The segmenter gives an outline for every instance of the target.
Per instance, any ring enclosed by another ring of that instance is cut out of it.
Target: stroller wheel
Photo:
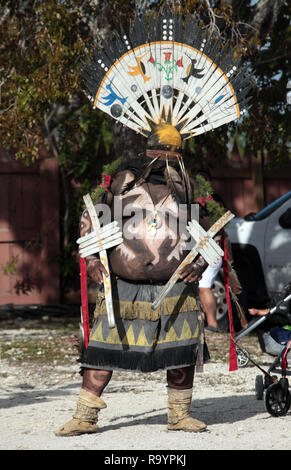
[[[288,389],[288,381],[286,378],[282,378],[278,383],[274,383],[267,388],[265,395],[265,405],[268,412],[273,416],[277,417],[286,415],[290,407],[291,401],[291,397],[290,393]]]
[[[255,384],[256,398],[257,400],[261,400],[263,399],[264,391],[264,386],[263,377],[259,375],[257,377],[256,375]]]
[[[237,359],[238,367],[244,367],[248,364],[249,360],[249,354],[247,350],[242,348],[236,349],[237,355]]]

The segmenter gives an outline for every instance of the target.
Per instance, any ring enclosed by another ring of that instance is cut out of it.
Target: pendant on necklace
[[[147,229],[150,235],[154,237],[156,236],[157,232],[157,231],[161,226],[161,220],[159,216],[158,215],[157,211],[156,211],[149,215],[147,222]]]

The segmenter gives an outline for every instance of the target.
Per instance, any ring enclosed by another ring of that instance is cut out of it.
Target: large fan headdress
[[[246,69],[239,66],[240,57],[236,57],[236,51],[230,48],[229,44],[208,34],[207,29],[203,29],[199,19],[189,14],[185,18],[181,13],[173,12],[168,5],[164,11],[160,10],[157,15],[152,11],[148,18],[145,11],[137,12],[129,28],[129,34],[114,32],[108,41],[103,43],[101,48],[94,48],[92,56],[84,66],[84,77],[87,90],[93,105],[131,129],[148,137],[160,122],[167,122],[176,128],[184,140],[209,131],[237,119],[245,113],[248,100],[248,93],[252,85]]]

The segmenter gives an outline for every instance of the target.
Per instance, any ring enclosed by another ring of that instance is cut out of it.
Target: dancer
[[[98,432],[98,414],[106,405],[101,396],[115,369],[148,372],[165,368],[168,388],[168,429],[195,432],[206,430],[206,424],[189,415],[196,361],[201,362],[204,342],[198,291],[198,282],[208,264],[201,255],[180,270],[180,278],[155,311],[151,308],[152,302],[188,253],[186,242],[189,237],[186,226],[191,216],[192,190],[181,152],[183,140],[206,132],[240,117],[245,111],[249,80],[233,60],[233,53],[219,41],[209,38],[196,19],[188,16],[184,27],[182,13],[172,12],[169,6],[159,12],[155,20],[152,12],[147,23],[146,11],[138,11],[128,34],[116,35],[100,50],[93,50],[93,57],[84,67],[85,80],[93,105],[148,139],[144,151],[122,169],[113,180],[105,201],[110,208],[113,220],[119,219],[123,241],[108,250],[115,321],[115,327],[109,328],[104,301],[96,304],[95,321],[81,365],[83,380],[76,411],[72,419],[54,433],[59,436],[68,436]],[[97,254],[90,254],[86,259],[88,275],[97,283],[102,282],[102,275],[107,273]],[[91,233],[92,221],[86,210],[81,219],[80,234],[82,238]]]

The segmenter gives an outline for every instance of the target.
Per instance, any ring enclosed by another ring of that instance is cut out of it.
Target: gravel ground
[[[56,360],[41,362],[26,360],[13,360],[5,355],[1,356],[0,373],[1,380],[0,393],[0,450],[101,450],[112,451],[125,450],[129,452],[136,450],[166,451],[197,450],[291,450],[291,409],[284,417],[273,417],[266,411],[264,400],[257,400],[255,396],[255,377],[263,373],[250,363],[234,372],[228,372],[227,356],[221,359],[217,353],[220,343],[228,350],[228,335],[207,333],[210,352],[213,357],[204,367],[204,373],[196,373],[191,410],[191,415],[207,423],[207,431],[198,434],[167,431],[167,394],[164,370],[150,374],[115,372],[102,397],[108,406],[100,414],[100,433],[75,437],[56,437],[53,431],[72,417],[81,385],[79,366],[76,361],[77,353],[71,352],[71,360],[61,362]],[[2,322],[0,332],[1,345],[10,345],[11,341],[35,338],[61,338],[64,344],[70,333],[63,334],[53,329],[32,329],[24,326],[6,329]],[[257,345],[256,337],[250,343],[250,356],[266,370],[273,361],[271,356],[261,353]],[[277,372],[280,378],[281,372],[280,368]]]

